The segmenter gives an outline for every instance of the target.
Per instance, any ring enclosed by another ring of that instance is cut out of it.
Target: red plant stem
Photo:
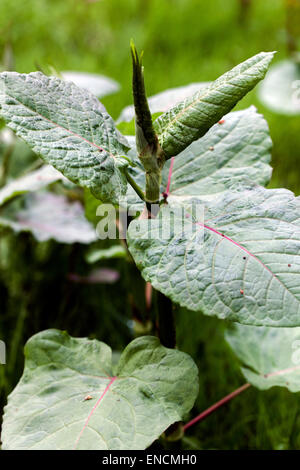
[[[203,420],[212,413],[219,408],[238,395],[247,389],[252,385],[248,383],[247,383],[237,389],[217,402],[213,405],[204,411],[199,415],[183,426],[183,430],[185,431],[190,427],[195,424]]]

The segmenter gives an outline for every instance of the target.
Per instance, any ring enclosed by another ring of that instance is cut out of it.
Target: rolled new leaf
[[[217,122],[234,107],[236,103],[244,97],[258,82],[264,78],[275,52],[262,52],[240,64],[228,72],[223,75],[205,89],[200,91],[176,105],[165,113],[158,117],[154,123],[154,127],[166,158],[174,156],[185,149],[190,144],[201,137],[208,131],[211,126]]]

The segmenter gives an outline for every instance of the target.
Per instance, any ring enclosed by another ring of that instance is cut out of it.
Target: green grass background
[[[286,57],[285,13],[283,0],[254,0],[246,18],[241,17],[240,2],[236,0],[62,0],[0,0],[0,57],[9,46],[13,52],[15,69],[20,72],[35,71],[38,63],[42,68],[52,64],[57,70],[75,70],[103,73],[115,79],[122,85],[120,93],[102,100],[115,119],[123,107],[131,103],[131,67],[128,42],[133,38],[139,50],[143,49],[147,92],[151,95],[168,88],[199,81],[213,80],[230,68],[262,50],[277,50],[276,62]],[[5,403],[7,394],[19,378],[22,368],[22,346],[27,338],[35,332],[50,327],[66,328],[73,335],[91,335],[108,342],[115,348],[121,348],[132,338],[128,321],[131,315],[127,300],[131,277],[137,278],[131,267],[116,261],[105,264],[121,269],[121,279],[116,286],[71,286],[64,280],[70,268],[84,271],[82,248],[78,246],[67,247],[50,242],[38,245],[30,235],[12,236],[3,234],[0,243],[0,337],[8,343],[9,365],[0,367],[1,404]],[[250,389],[200,424],[190,429],[181,445],[187,448],[247,449],[283,449],[300,447],[299,424],[299,394],[292,394],[285,390],[275,389],[264,393]],[[200,373],[200,393],[193,414],[201,411],[243,383],[237,361],[223,340],[224,323],[181,309],[177,314],[178,346],[196,358]],[[277,116],[266,109],[258,102],[255,89],[237,106],[241,109],[254,103],[267,119],[274,144],[272,187],[286,187],[300,194],[300,141],[299,137],[300,117]]]

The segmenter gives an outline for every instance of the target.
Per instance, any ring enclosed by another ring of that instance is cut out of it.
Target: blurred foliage
[[[139,49],[145,49],[144,63],[147,91],[150,96],[167,88],[184,85],[191,82],[212,80],[243,60],[262,50],[277,50],[276,62],[287,56],[284,0],[253,0],[249,2],[236,0],[111,0],[0,0],[0,55],[7,66],[21,72],[28,72],[51,66],[59,71],[74,70],[106,74],[122,84],[121,92],[102,100],[113,117],[117,118],[122,108],[131,103],[131,67],[128,41],[133,37]],[[133,319],[138,320],[147,316],[144,295],[144,283],[133,264],[123,260],[98,261],[97,267],[111,267],[120,271],[120,279],[115,285],[77,285],[66,279],[71,271],[85,276],[91,268],[83,259],[89,247],[59,245],[53,242],[39,244],[28,234],[15,236],[4,230],[0,240],[0,338],[6,341],[8,364],[0,367],[0,409],[5,402],[7,394],[19,379],[23,365],[22,349],[25,341],[35,332],[51,327],[67,329],[71,335],[96,337],[108,343],[116,350],[122,349],[133,336]],[[299,448],[300,415],[299,410],[299,394],[292,394],[285,390],[275,389],[263,393],[251,388],[201,423],[189,429],[182,444],[184,448],[253,449],[276,449]],[[200,393],[193,414],[198,413],[243,383],[237,362],[223,339],[224,322],[180,309],[177,313],[178,347],[192,355],[197,361],[200,372]],[[284,186],[300,194],[300,175],[298,169],[300,161],[300,117],[286,117],[274,114],[262,107],[253,91],[239,104],[240,109],[254,103],[268,120],[274,145],[273,158],[274,174],[271,187]],[[29,151],[16,146],[10,170],[11,175],[21,174],[25,167],[34,161]],[[95,246],[104,248],[110,245],[99,241]]]

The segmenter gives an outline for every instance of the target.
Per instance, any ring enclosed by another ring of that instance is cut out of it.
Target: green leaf
[[[143,191],[145,190],[145,172],[142,164],[138,157],[136,146],[135,137],[128,135],[126,137],[130,146],[130,150],[128,151],[128,155],[131,160],[133,165],[128,168],[128,172],[130,175]],[[144,203],[133,188],[128,184],[127,191],[125,201],[128,207],[133,210],[138,210],[143,211]],[[122,202],[121,206],[124,204]]]
[[[257,113],[253,106],[245,110],[233,112],[225,116],[223,125],[216,124],[208,131],[206,135],[193,143],[172,161],[167,161],[162,172],[161,194],[166,191],[170,178],[169,194],[175,196],[185,196],[194,195],[209,199],[229,189],[233,189],[239,186],[243,180],[249,180],[264,185],[268,183],[271,177],[272,169],[268,164],[271,158],[271,150],[272,144],[267,123],[261,114]],[[131,159],[136,163],[136,167],[130,167],[129,172],[140,186],[144,188],[144,174],[137,160],[133,138],[127,137],[132,149],[129,153]],[[127,198],[129,206],[136,209],[141,207],[142,203],[132,188],[128,186]],[[172,171],[169,170],[172,163]]]
[[[160,144],[164,151],[167,159],[176,155],[183,150],[194,141],[200,138],[208,131],[211,126],[217,122],[234,107],[236,103],[244,97],[265,75],[269,65],[274,55],[274,52],[267,53],[263,52],[247,60],[223,75],[209,86],[203,90],[201,90],[191,97],[187,98],[172,108],[162,115],[155,121],[154,126],[158,136]]]
[[[241,325],[235,325],[232,329],[226,332],[225,337],[233,350],[240,360],[243,366],[241,370],[247,381],[256,387],[262,390],[268,389],[274,386],[279,386],[288,388],[292,392],[300,392],[300,328],[278,328],[256,327]]]
[[[200,90],[208,86],[211,82],[201,82],[197,83],[192,83],[188,85],[165,90],[148,98],[148,102],[151,114],[166,112],[173,106],[184,99],[191,96]],[[119,124],[122,123],[130,123],[134,119],[135,115],[134,105],[132,105],[124,108],[121,113],[116,122]]]
[[[122,450],[145,449],[171,424],[182,419],[194,404],[198,390],[197,368],[193,361],[187,354],[161,346],[158,339],[154,337],[141,337],[131,342],[125,349],[122,354],[114,377],[111,349],[105,344],[96,340],[70,337],[67,333],[56,330],[48,330],[32,337],[25,347],[26,360],[24,373],[19,383],[8,399],[3,422],[2,433],[3,449],[49,449]]]
[[[72,244],[77,242],[87,244],[97,241],[97,237],[94,227],[85,219],[83,209],[79,201],[70,202],[64,195],[58,195],[48,192],[43,193],[35,193],[28,195],[25,200],[26,204],[24,209],[7,208],[0,216],[0,226],[10,228],[17,233],[22,232],[31,232],[36,239],[41,242],[52,239],[62,243]]]
[[[96,197],[104,201],[117,202],[120,196],[125,194],[127,184],[124,171],[129,162],[124,157],[128,147],[126,140],[115,127],[113,121],[97,98],[70,82],[66,82],[54,77],[48,77],[39,72],[28,74],[20,74],[13,72],[5,72],[0,75],[0,113],[10,127],[31,146],[34,151],[68,178],[75,183],[90,189]]]
[[[247,179],[263,185],[267,184],[270,180],[272,169],[268,164],[271,159],[272,142],[269,133],[268,126],[262,115],[258,114],[253,106],[245,110],[233,112],[225,116],[223,124],[216,124],[209,130],[205,136],[194,142],[174,159],[169,191],[171,195],[182,196],[193,195],[211,197],[240,185],[241,181]],[[162,186],[164,192],[167,187],[171,161],[168,161],[163,169],[162,178]]]
[[[114,80],[102,75],[83,72],[69,71],[65,71],[60,73],[64,80],[73,82],[77,86],[87,90],[99,98],[118,92],[120,88],[119,84]]]
[[[134,118],[132,121],[128,122],[121,122],[116,125],[117,128],[123,135],[127,136],[135,136],[135,123]]]
[[[49,165],[46,165],[41,168],[37,170],[27,174],[17,179],[12,181],[2,188],[0,190],[0,205],[24,193],[36,191],[45,187],[60,180],[65,180],[64,176],[59,172]]]
[[[264,105],[272,111],[280,114],[291,115],[296,115],[300,114],[300,64],[289,60],[284,60],[271,67],[264,81],[259,88],[259,98]]]
[[[146,163],[145,169],[149,171],[153,165],[148,160],[153,158],[156,165],[157,163],[158,142],[153,127],[152,118],[147,99],[146,94],[144,80],[144,69],[142,65],[142,60],[143,52],[139,58],[139,55],[133,41],[131,41],[131,46],[132,66],[133,70],[132,87],[134,103],[135,115],[136,141],[139,154],[142,163],[144,154],[145,152],[148,156]]]
[[[155,288],[171,298],[174,302],[193,310],[250,325],[279,326],[300,326],[300,198],[295,198],[292,192],[283,189],[273,190],[250,186],[239,191],[228,191],[210,201],[198,198],[168,198],[169,205],[162,208],[157,219],[151,220],[136,220],[130,223],[128,234],[128,243],[130,251],[145,280],[150,282]]]
[[[86,256],[86,261],[91,264],[95,263],[101,260],[104,260],[116,258],[125,258],[127,257],[127,253],[125,248],[121,245],[114,245],[106,249],[94,249],[89,252]]]
[[[87,189],[85,189],[84,192],[84,200],[85,216],[89,222],[90,221],[95,227],[99,221],[99,217],[95,214],[97,214],[97,210],[98,208],[102,203],[100,200],[95,198],[91,192]]]
[[[25,142],[21,139],[16,137],[12,130],[6,127],[0,131],[0,160],[3,165],[3,158],[5,159],[8,155],[8,160],[7,175],[6,173],[7,180],[18,177],[28,171],[28,168],[34,167],[37,162],[37,157],[34,153]]]

